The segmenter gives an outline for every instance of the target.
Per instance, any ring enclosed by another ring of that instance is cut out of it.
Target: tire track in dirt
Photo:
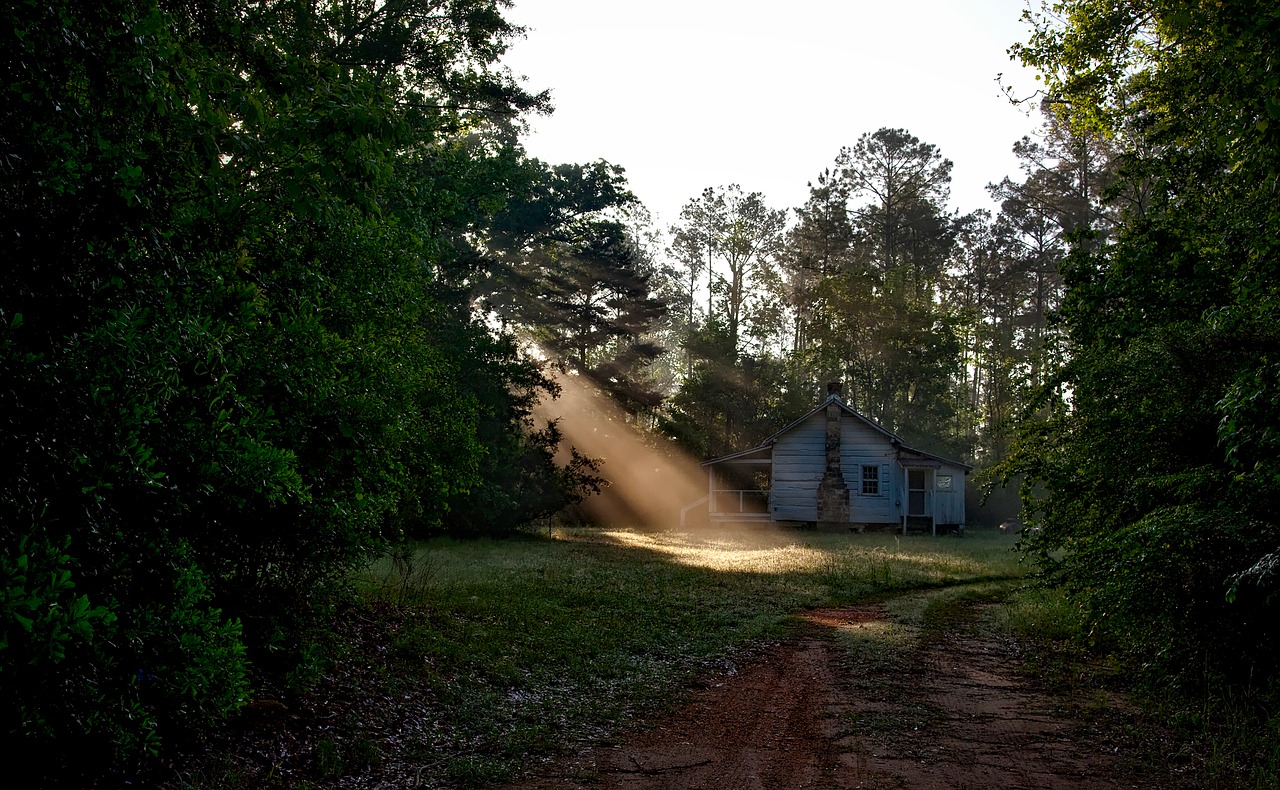
[[[739,672],[693,694],[686,706],[617,746],[595,746],[547,767],[511,788],[602,788],[616,790],[678,790],[758,788],[764,790],[879,788],[899,790],[1077,789],[1174,787],[1136,772],[1094,738],[1081,738],[1082,727],[1015,671],[1018,664],[1006,645],[968,629],[957,629],[913,652],[911,666],[862,666],[850,663],[834,637],[839,630],[873,626],[886,618],[883,605],[807,612],[804,625],[791,638],[763,652]]]
[[[633,790],[737,788],[784,789],[835,787],[831,782],[841,769],[822,717],[814,715],[831,704],[835,683],[830,640],[819,634],[802,635],[770,649],[738,673],[711,688],[698,691],[684,709],[616,747],[593,747],[554,767],[551,774],[512,785],[521,788],[603,787]]]

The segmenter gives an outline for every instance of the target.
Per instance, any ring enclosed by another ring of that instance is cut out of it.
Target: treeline
[[[1073,132],[1049,113],[1039,140],[1025,139],[1013,146],[1025,172],[988,187],[1002,209],[963,214],[948,209],[951,162],[934,146],[901,129],[886,128],[864,134],[810,184],[810,200],[790,213],[768,207],[763,196],[734,186],[709,189],[686,205],[670,234],[670,261],[663,280],[672,309],[668,326],[674,392],[661,427],[704,456],[750,447],[812,404],[826,381],[842,380],[849,404],[919,447],[991,468],[1005,458],[1014,418],[1032,388],[1042,383],[1058,332],[1049,320],[1063,296],[1059,267],[1073,233],[1109,228],[1109,210],[1099,203],[1104,190],[1115,181],[1113,153],[1100,135]]]

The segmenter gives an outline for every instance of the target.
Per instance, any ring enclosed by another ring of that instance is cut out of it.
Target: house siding
[[[849,492],[849,523],[853,525],[902,524],[908,509],[907,466],[926,471],[923,514],[936,525],[964,524],[965,515],[964,500],[966,466],[904,447],[898,439],[849,410],[840,413],[840,470]],[[707,462],[710,476],[715,477],[714,463],[734,463],[736,458],[753,452],[770,463],[769,515],[775,522],[819,522],[819,491],[827,466],[827,406],[826,402],[769,438],[763,445],[748,452]],[[877,471],[878,491],[874,494],[863,494],[863,468],[874,467]],[[951,490],[938,489],[938,475],[951,475]]]
[[[819,411],[778,438],[774,446],[770,500],[774,520],[808,522],[817,520],[817,492],[825,467],[825,415]]]
[[[897,490],[900,486],[895,458],[896,450],[884,435],[848,413],[843,413],[841,429],[841,468],[851,493],[850,522],[855,523],[890,523],[899,521],[899,511]],[[862,495],[862,469],[863,465],[877,467],[879,477],[879,492],[875,495]]]

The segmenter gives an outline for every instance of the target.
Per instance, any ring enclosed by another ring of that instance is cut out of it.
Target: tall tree
[[[1021,183],[1007,177],[999,183],[988,186],[994,198],[1017,206],[1019,213],[1029,214],[1053,225],[1062,238],[1081,231],[1094,231],[1105,237],[1114,220],[1115,200],[1104,201],[1117,181],[1117,159],[1113,143],[1099,131],[1074,128],[1056,115],[1050,103],[1041,108],[1046,118],[1037,137],[1024,137],[1012,147],[1025,176]]]
[[[1280,107],[1274,97],[1277,9],[1275,2],[1114,4],[1077,0],[1060,4],[1054,18],[1038,18],[1034,35],[1014,52],[1044,74],[1056,112],[1077,131],[1108,136],[1121,147],[1124,183],[1137,186],[1109,238],[1085,237],[1064,265],[1064,354],[1028,419],[1013,470],[1025,472],[1043,495],[1030,500],[1044,529],[1036,545],[1091,614],[1098,633],[1110,633],[1124,645],[1156,659],[1164,680],[1205,683],[1205,673],[1241,682],[1272,679],[1277,671],[1280,532],[1276,436],[1280,435],[1280,387],[1274,353],[1280,316],[1280,282],[1276,270],[1280,217],[1270,193],[1280,170]]]
[[[691,327],[695,324],[695,307],[698,284],[705,272],[707,306],[705,316],[710,317],[714,310],[712,301],[713,295],[709,285],[714,279],[714,261],[719,252],[719,242],[724,233],[724,203],[713,189],[708,186],[699,197],[690,199],[682,209],[680,215],[680,223],[671,229],[672,242],[671,252],[684,267],[686,278],[686,324]]]
[[[782,286],[776,258],[781,249],[786,223],[786,212],[769,208],[762,193],[745,193],[738,185],[709,189],[685,205],[680,223],[672,229],[672,252],[684,266],[689,292],[688,319],[682,344],[686,355],[685,373],[668,407],[661,427],[700,455],[717,454],[752,444],[771,432],[769,427],[786,417],[785,406],[796,407],[797,389],[780,354],[786,315],[776,296]],[[693,320],[693,288],[704,287],[709,307],[701,321]],[[810,396],[804,391],[802,405]]]
[[[103,3],[16,3],[0,8],[0,170],[0,447],[12,470],[0,490],[0,686],[8,703],[0,719],[6,741],[48,772],[131,764],[185,731],[197,734],[246,701],[248,660],[266,672],[298,646],[296,625],[329,586],[407,520],[439,525],[456,493],[478,486],[492,452],[477,425],[497,413],[503,431],[520,429],[521,396],[481,406],[484,393],[541,388],[536,373],[476,318],[451,279],[468,277],[461,242],[478,231],[521,178],[511,143],[515,116],[546,104],[494,65],[516,29],[501,16],[501,0],[300,3],[227,0],[196,4],[115,0]]]
[[[804,351],[808,369],[821,378],[844,378],[849,402],[874,419],[921,444],[946,452],[964,452],[947,438],[955,434],[956,405],[953,383],[959,376],[960,352],[955,318],[939,300],[939,288],[955,244],[958,219],[944,212],[952,165],[934,148],[902,130],[885,129],[863,135],[855,147],[842,149],[831,172],[818,179],[785,255],[789,269],[816,274],[809,291]]]
[[[488,281],[477,288],[482,304],[580,374],[587,376],[632,412],[656,408],[661,397],[647,381],[646,367],[664,351],[652,337],[667,308],[654,294],[654,266],[623,214],[634,202],[621,168],[607,163],[547,166],[534,160],[526,164],[532,171],[529,190],[510,202],[493,222],[485,244],[490,260]]]
[[[849,269],[854,233],[848,210],[849,195],[846,182],[828,169],[819,175],[816,183],[810,183],[810,196],[804,207],[797,210],[797,223],[789,232],[779,260],[784,276],[777,294],[778,299],[789,307],[793,321],[791,351],[796,354],[807,351],[812,344],[811,329],[819,296],[817,285],[825,278]]]
[[[682,224],[673,229],[673,248],[691,275],[706,257],[708,300],[708,316],[718,312],[733,347],[738,349],[745,334],[752,335],[759,344],[766,332],[757,329],[754,324],[768,319],[762,314],[764,305],[757,296],[756,282],[772,273],[773,258],[779,250],[786,224],[786,212],[768,208],[761,192],[744,193],[738,184],[716,189],[708,188],[697,198],[691,200],[682,211]]]
[[[943,157],[935,146],[920,141],[905,130],[883,128],[875,132],[864,134],[851,149],[843,149],[837,157],[836,165],[852,199],[867,201],[852,207],[860,230],[868,236],[873,261],[886,276],[901,266],[910,271],[917,287],[924,288],[935,282],[950,241],[948,219],[944,212],[949,193],[951,162]],[[916,298],[925,298],[923,292]]]

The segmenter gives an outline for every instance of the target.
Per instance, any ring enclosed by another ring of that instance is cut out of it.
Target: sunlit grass
[[[626,547],[656,553],[679,565],[725,573],[767,575],[801,584],[821,585],[834,603],[876,592],[935,585],[953,584],[1024,575],[1026,568],[1012,549],[1013,539],[993,532],[979,533],[965,540],[885,534],[835,534],[756,529],[752,530],[677,533],[610,530],[566,533],[565,539],[583,541],[610,541]]]
[[[918,642],[919,627],[884,617],[854,624],[836,626],[834,630],[835,639],[841,647],[846,660],[852,665],[856,673],[876,672],[897,667],[908,666],[905,661]]]
[[[799,543],[774,534],[740,535],[721,533],[702,535],[691,533],[652,533],[609,530],[597,532],[582,532],[572,537],[582,540],[608,540],[623,546],[656,552],[678,564],[725,572],[779,573],[798,572],[811,572],[818,569],[829,556],[829,552],[806,543]]]
[[[926,648],[930,643],[944,638],[947,631],[973,619],[972,603],[1008,597],[1011,587],[1021,583],[1013,579],[932,588],[894,597],[883,604],[883,616],[832,625],[833,635],[853,664],[878,669],[916,664],[907,656]]]
[[[889,587],[899,589],[1024,575],[1026,568],[1012,548],[1015,539],[992,532],[980,532],[964,539],[884,534],[832,534],[791,531],[650,532],[580,528],[556,531],[554,539],[456,541],[447,539],[419,542],[412,553],[411,567],[427,586],[506,584],[515,579],[548,571],[587,574],[590,563],[625,557],[646,564],[655,562],[723,573],[773,577],[773,581],[803,582],[815,589],[838,578],[874,586],[884,581],[885,570],[898,581]],[[359,577],[363,583],[374,586],[401,583],[401,573],[389,556],[372,563]],[[569,568],[558,567],[571,557],[590,558],[590,562]],[[666,574],[679,574],[678,566],[665,569]]]

